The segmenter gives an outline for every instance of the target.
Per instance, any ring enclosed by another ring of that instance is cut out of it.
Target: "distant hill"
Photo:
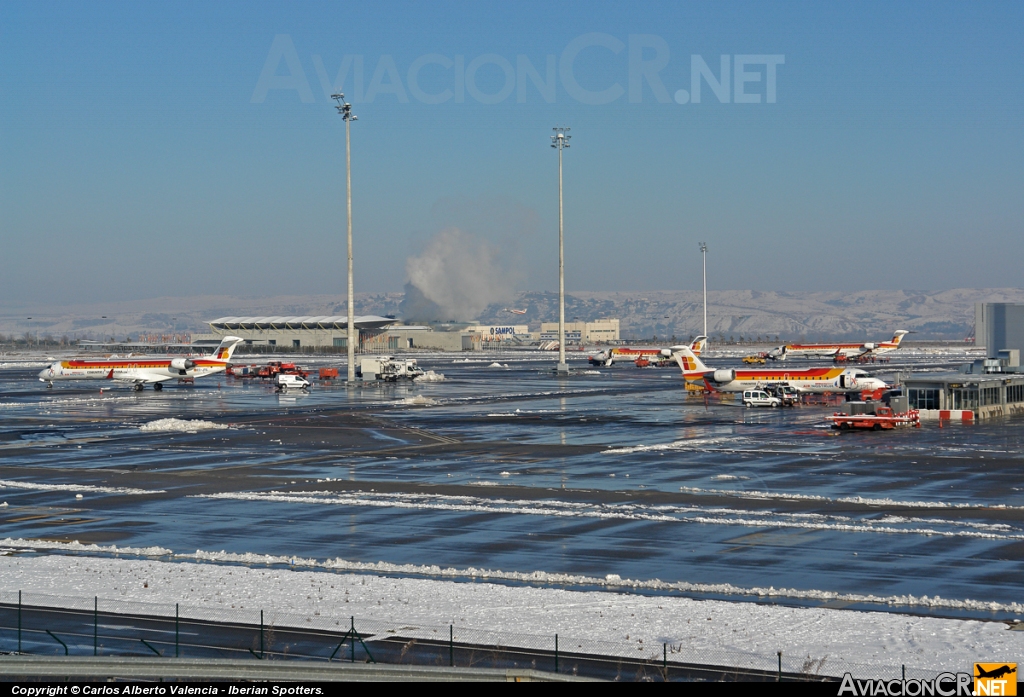
[[[898,328],[915,331],[914,339],[962,339],[972,331],[975,302],[1024,302],[1024,289],[958,289],[944,291],[779,292],[742,290],[709,292],[709,332],[714,336],[791,340],[840,339],[879,339]],[[223,316],[281,315],[345,315],[345,299],[334,295],[264,297],[206,296],[136,300],[51,307],[6,307],[0,310],[0,334],[22,337],[25,333],[100,339],[113,336],[119,339],[144,333],[207,332],[206,321]],[[672,337],[687,338],[702,330],[702,299],[699,291],[650,291],[646,292],[573,292],[567,295],[566,319],[592,320],[602,317],[619,317],[623,338]],[[558,321],[557,293],[523,291],[509,305],[488,307],[478,318],[435,318],[442,321],[475,319],[487,323],[538,324],[543,321]],[[356,295],[357,314],[399,315],[404,296],[401,292]],[[527,310],[525,316],[505,312],[505,307]]]
[[[776,337],[792,340],[841,339],[879,339],[899,328],[917,332],[913,339],[963,339],[973,331],[975,302],[1024,302],[1024,289],[957,289],[945,291],[782,292],[741,290],[708,292],[708,330],[714,336],[754,338]],[[592,320],[601,317],[619,317],[623,338],[666,337],[675,336],[685,338],[700,332],[703,327],[702,294],[698,291],[651,291],[647,292],[575,292],[566,296],[566,319]],[[490,307],[480,319],[487,322],[558,321],[557,293],[519,293],[516,309],[527,309],[527,315],[519,316],[505,312],[499,307]]]

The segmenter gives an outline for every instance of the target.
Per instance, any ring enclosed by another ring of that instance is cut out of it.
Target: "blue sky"
[[[552,125],[571,126],[572,148],[564,153],[567,286],[568,290],[696,289],[700,287],[698,241],[708,241],[711,288],[794,290],[1019,286],[1022,252],[1024,71],[1024,6],[1019,3],[276,3],[7,3],[0,6],[0,286],[7,300],[80,301],[217,293],[252,295],[344,292],[344,147],[342,123],[326,95],[347,60],[344,89],[354,105],[353,150],[357,291],[401,291],[408,257],[422,254],[438,231],[454,225],[494,246],[493,265],[466,273],[511,273],[522,290],[557,287],[557,157],[548,144]],[[774,70],[775,100],[769,104],[769,72]]]

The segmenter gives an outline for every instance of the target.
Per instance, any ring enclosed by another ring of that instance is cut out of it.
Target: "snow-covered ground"
[[[1017,661],[1024,653],[1024,631],[1010,631],[1004,623],[934,618],[822,608],[805,608],[600,591],[580,591],[470,582],[207,563],[175,563],[145,559],[63,555],[25,556],[16,554],[0,557],[3,601],[19,589],[89,599],[186,604],[207,618],[246,621],[241,615],[263,609],[279,625],[306,626],[336,617],[343,625],[351,615],[364,625],[393,625],[406,635],[447,633],[447,625],[505,635],[504,643],[541,646],[557,632],[563,645],[614,655],[656,657],[664,643],[671,645],[674,659],[770,668],[782,650],[785,670],[838,674],[849,670],[862,677],[898,676],[902,663],[911,676],[933,675],[940,670],[969,671],[974,661]],[[158,554],[169,550],[129,550],[137,554]]]

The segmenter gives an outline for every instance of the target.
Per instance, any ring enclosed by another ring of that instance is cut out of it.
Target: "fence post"
[[[667,642],[663,644],[663,670],[667,671],[667,646]],[[667,672],[666,673],[666,680],[667,678]]]
[[[781,682],[782,664],[781,660],[782,658],[782,651],[777,651],[778,659],[778,667],[777,682]]]
[[[902,678],[905,682],[906,678],[906,675],[905,664],[903,664],[902,667]]]
[[[98,655],[98,596],[94,596],[94,656]]]
[[[62,645],[65,651],[65,655],[68,656],[69,654],[69,649],[66,643],[63,641],[49,630],[45,630],[47,634],[48,634]]]
[[[19,592],[17,623],[18,654],[22,654],[22,592],[20,589]]]
[[[453,626],[454,625],[450,624],[449,649],[450,667],[454,667],[453,639]]]
[[[354,616],[350,616],[351,624],[351,637],[350,658],[350,662],[354,663],[355,659],[355,651],[356,631],[354,625]]]
[[[261,608],[260,615],[260,656],[262,660],[265,657],[264,646],[264,612]]]
[[[179,605],[180,604],[176,603],[175,626],[175,656],[177,659],[180,655],[179,650]]]
[[[558,635],[556,632],[555,637],[555,651],[554,655],[555,663],[555,673],[559,673],[559,663],[558,640]]]

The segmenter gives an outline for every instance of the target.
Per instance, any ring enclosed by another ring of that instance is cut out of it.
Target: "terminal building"
[[[216,338],[231,335],[243,338],[246,345],[285,347],[295,349],[324,347],[345,348],[347,343],[348,316],[266,316],[262,317],[224,317],[208,322],[212,333]],[[356,316],[354,320],[360,347],[367,341],[372,342],[383,334],[383,330],[397,322],[394,318],[374,316]]]
[[[619,319],[615,318],[598,319],[593,322],[565,322],[566,343],[597,343],[616,342],[620,340],[619,325]],[[541,324],[540,340],[549,341],[558,340],[558,322],[546,322]]]
[[[394,317],[355,316],[355,327],[358,338],[357,351],[367,353],[391,353],[402,350],[423,349],[450,351],[476,350],[513,344],[528,345],[540,339],[558,340],[558,323],[543,323],[540,337],[526,325],[473,325],[461,330],[437,331],[428,326],[401,325]],[[230,335],[241,337],[247,346],[276,348],[296,351],[326,349],[342,350],[347,348],[347,316],[260,316],[256,317],[222,317],[208,322],[211,333],[192,337],[194,345],[217,344],[222,337]],[[617,341],[619,337],[619,319],[605,319],[594,322],[566,322],[566,342],[574,344]]]
[[[978,303],[975,309],[975,330],[976,344],[985,344],[986,357],[965,365],[959,372],[937,373],[919,373],[904,380],[910,407],[920,410],[922,419],[980,420],[998,416],[1024,414],[1024,370],[1019,359],[1024,348],[1024,305],[1004,303]]]
[[[483,344],[490,344],[508,342],[522,344],[534,341],[534,334],[529,331],[528,325],[471,325],[464,330],[473,335]]]
[[[265,316],[261,317],[223,317],[209,322],[211,334],[192,337],[195,343],[218,343],[223,336],[232,335],[241,337],[247,346],[284,348],[290,350],[347,349],[347,316]],[[474,347],[473,338],[461,332],[437,332],[426,326],[399,325],[395,318],[368,315],[354,317],[357,342],[356,350],[365,353],[392,353],[399,350],[416,348],[456,351],[478,349],[479,339]]]

